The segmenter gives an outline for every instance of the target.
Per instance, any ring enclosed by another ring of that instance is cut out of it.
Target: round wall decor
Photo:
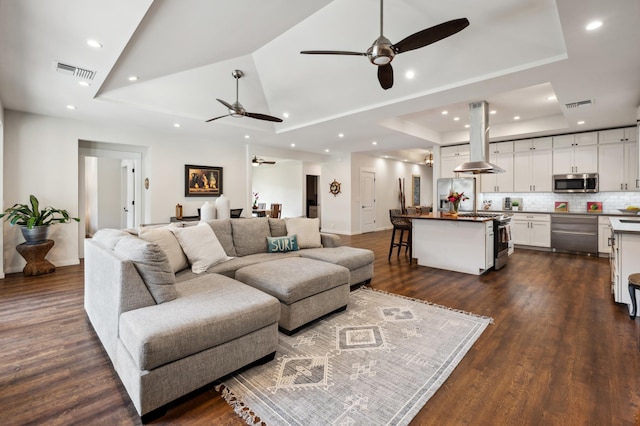
[[[330,183],[330,193],[331,193],[335,196],[333,197],[337,196],[337,194],[341,192],[341,184],[337,181],[334,178],[334,181]]]

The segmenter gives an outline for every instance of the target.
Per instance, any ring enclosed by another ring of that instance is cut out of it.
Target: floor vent
[[[581,107],[589,106],[593,105],[594,101],[592,100],[585,100],[581,101],[565,104],[566,108],[569,109]]]
[[[96,72],[88,69],[66,64],[56,61],[54,64],[56,71],[67,75],[77,77],[86,80],[93,80],[95,76]]]

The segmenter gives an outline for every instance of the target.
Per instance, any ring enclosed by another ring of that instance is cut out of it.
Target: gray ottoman
[[[373,270],[374,254],[372,250],[343,246],[332,248],[310,249],[301,250],[299,254],[303,257],[327,262],[346,267],[350,270],[350,286],[361,283],[368,284],[371,280],[373,276]]]
[[[236,271],[235,279],[273,296],[281,302],[281,312],[279,324],[280,329],[288,334],[293,334],[302,326],[329,313],[346,308],[349,300],[349,270],[339,265],[301,257],[292,257],[246,266]]]

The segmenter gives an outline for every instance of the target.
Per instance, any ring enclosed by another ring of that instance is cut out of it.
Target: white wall
[[[304,204],[304,187],[303,164],[299,161],[280,161],[273,165],[264,164],[258,167],[253,167],[252,188],[252,192],[257,192],[259,195],[258,203],[266,203],[267,210],[272,203],[277,203],[282,204],[282,210],[281,217],[297,217],[305,215],[303,208]]]
[[[4,195],[5,206],[27,201],[30,193],[37,195],[43,204],[66,209],[74,216],[84,216],[84,211],[80,212],[78,188],[79,177],[78,146],[80,140],[149,147],[143,160],[142,179],[149,177],[150,185],[148,190],[141,189],[143,196],[143,223],[167,222],[175,213],[175,205],[180,202],[184,207],[184,215],[196,215],[198,208],[207,200],[216,201],[213,197],[184,197],[184,164],[223,166],[223,192],[230,200],[232,206],[245,206],[250,209],[249,198],[246,193],[248,164],[245,146],[241,143],[213,143],[209,140],[189,138],[176,131],[175,135],[157,134],[138,127],[90,123],[6,110],[4,116],[4,165],[3,174],[6,184]],[[57,266],[79,263],[78,233],[80,229],[84,230],[84,223],[74,223],[54,226],[50,235],[56,244],[46,258]],[[15,250],[15,246],[24,241],[18,229],[4,226],[4,272],[20,272],[26,263]],[[120,185],[119,178],[115,185]]]
[[[331,158],[323,163],[319,181],[319,196],[321,209],[321,227],[323,232],[351,235],[353,233],[352,228],[351,211],[352,207],[351,200],[354,193],[351,176],[351,154],[333,154]],[[341,183],[341,192],[336,197],[329,192],[329,185],[334,179]]]

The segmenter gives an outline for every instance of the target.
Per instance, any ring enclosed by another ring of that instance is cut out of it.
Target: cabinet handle
[[[627,183],[625,183],[625,190],[629,189],[628,188]]]
[[[624,188],[623,189],[623,185],[621,182],[620,187],[620,189],[623,190]]]
[[[532,191],[532,185],[530,185],[530,191]]]
[[[612,241],[611,237],[608,237],[608,245],[609,247],[612,246]]]

